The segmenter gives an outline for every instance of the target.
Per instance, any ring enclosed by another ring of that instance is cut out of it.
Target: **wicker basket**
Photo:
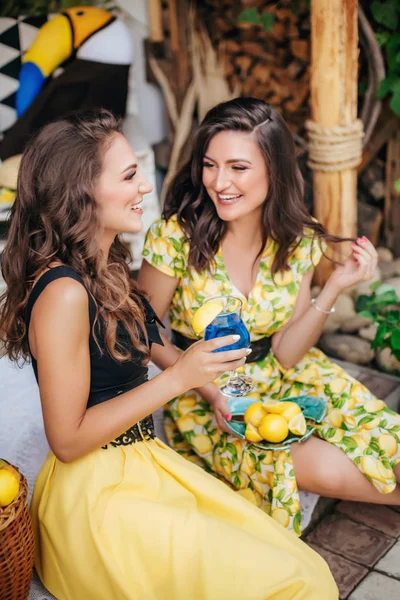
[[[28,488],[26,478],[21,474],[19,495],[11,504],[4,508],[0,508],[0,600],[23,600],[28,598],[29,590],[32,576],[34,557],[34,536],[32,523],[28,507]]]

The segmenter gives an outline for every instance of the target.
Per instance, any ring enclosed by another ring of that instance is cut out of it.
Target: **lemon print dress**
[[[251,395],[257,400],[278,399],[306,394],[318,396],[326,401],[327,413],[316,435],[341,449],[381,493],[390,493],[395,489],[396,481],[393,469],[400,459],[400,416],[389,409],[364,386],[331,361],[318,349],[312,348],[294,368],[284,369],[271,352],[260,362],[248,362],[241,370],[255,381],[255,390]],[[290,259],[290,271],[279,273],[272,280],[271,267],[277,247],[273,241],[268,242],[263,252],[255,284],[247,300],[232,283],[225,267],[221,249],[217,253],[211,271],[198,273],[187,266],[189,246],[175,216],[166,223],[162,218],[154,222],[147,234],[143,255],[148,262],[164,273],[179,280],[170,308],[171,329],[189,338],[196,339],[191,323],[194,313],[206,298],[213,295],[236,295],[244,301],[242,317],[253,342],[282,330],[293,312],[303,275],[319,262],[322,253],[318,245],[305,236]],[[301,518],[299,494],[292,462],[290,449],[283,451],[263,451],[231,435],[220,433],[211,406],[192,390],[171,401],[166,412],[165,428],[170,445],[184,456],[218,476],[245,497],[284,526],[301,535]],[[218,386],[225,380],[224,376],[217,382]]]
[[[338,600],[337,588],[326,564],[320,556],[270,518],[217,480],[183,458],[155,436],[151,417],[147,417],[109,443],[70,463],[61,463],[51,452],[37,478],[31,508],[36,538],[35,565],[42,582],[58,600],[322,600]],[[143,356],[136,348],[131,349],[132,361],[117,364],[106,351],[100,328],[97,339],[104,352],[100,353],[93,336],[89,336],[91,379],[88,407],[104,401],[147,381],[147,368],[141,364]],[[35,301],[50,282],[61,277],[70,277],[84,284],[78,274],[68,267],[56,267],[46,272],[35,286],[29,300],[26,316],[27,328]],[[161,343],[154,312],[143,298],[149,342]],[[120,325],[117,330],[117,341],[127,343],[127,331]],[[88,293],[90,322],[94,322],[95,306]],[[31,360],[37,376],[36,361]]]

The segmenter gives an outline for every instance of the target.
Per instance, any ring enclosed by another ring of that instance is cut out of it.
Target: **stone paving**
[[[324,498],[320,500],[311,523],[304,535],[305,541],[319,553],[328,563],[339,588],[341,600],[400,600],[400,507],[387,506],[352,502],[337,501]],[[400,379],[382,374],[352,364],[340,363],[349,373],[360,381],[394,410],[400,410]]]

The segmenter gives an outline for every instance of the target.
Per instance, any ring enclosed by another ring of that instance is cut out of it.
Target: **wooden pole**
[[[354,122],[357,117],[358,28],[357,17],[358,0],[311,0],[311,31],[312,49],[311,72],[311,111],[313,121],[323,127],[347,126]],[[357,168],[352,168],[344,170],[329,172],[315,169],[313,174],[314,188],[314,212],[316,217],[331,233],[347,237],[355,237],[357,230]],[[317,279],[319,284],[325,283],[334,267],[329,261],[323,260],[317,272]],[[334,258],[340,258],[337,250]],[[340,251],[348,250],[340,247]]]
[[[148,0],[148,8],[149,30],[149,40],[152,42],[162,42],[164,39],[163,27],[162,14],[162,9],[161,0]]]
[[[384,209],[385,227],[384,225],[386,241],[396,257],[400,257],[400,194],[396,191],[395,182],[400,179],[400,125],[397,125],[394,129],[390,140],[387,147],[386,168],[386,184]]]

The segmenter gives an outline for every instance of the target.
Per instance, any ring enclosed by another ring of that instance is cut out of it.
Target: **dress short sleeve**
[[[312,237],[312,234],[308,235],[306,234],[301,240],[299,245],[294,253],[294,257],[297,263],[298,272],[304,274],[316,267],[319,263],[323,254],[326,249],[326,244],[317,237]]]
[[[167,221],[161,218],[156,220],[150,227],[146,235],[144,246],[142,254],[146,261],[162,272],[174,278],[181,279],[183,275],[187,270],[187,262],[188,244],[175,215]]]

